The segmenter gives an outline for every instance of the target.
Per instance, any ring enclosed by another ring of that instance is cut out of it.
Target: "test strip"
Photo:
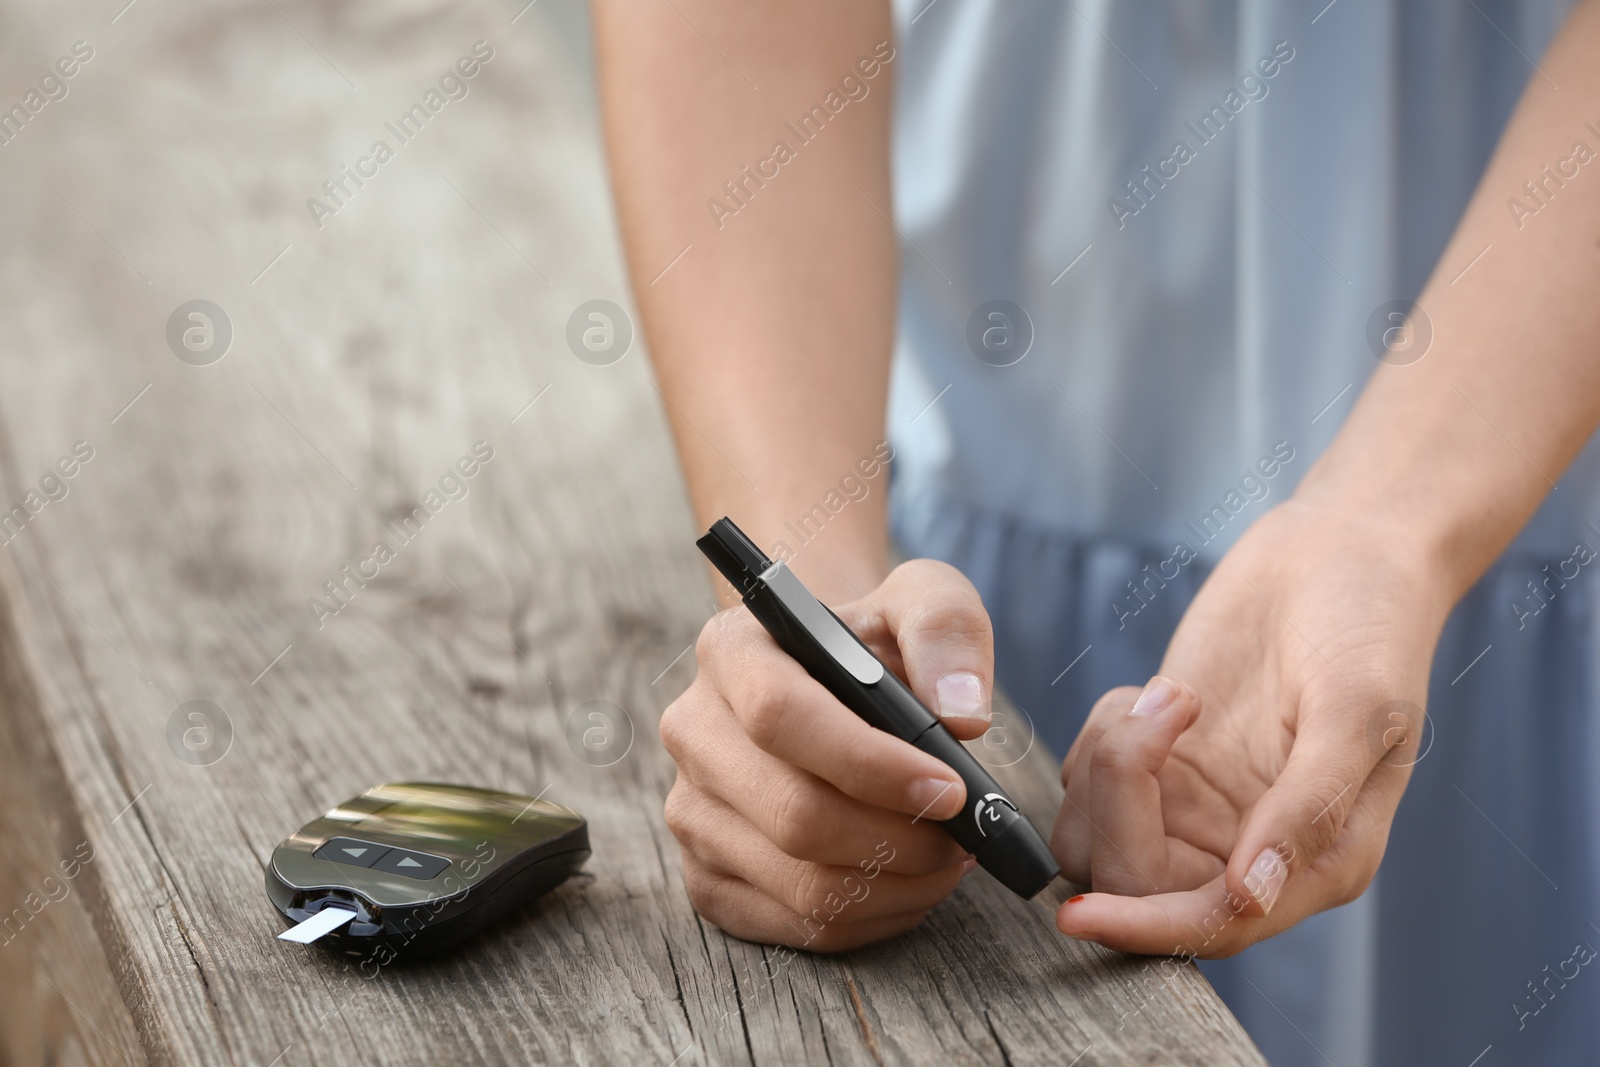
[[[326,907],[290,929],[278,935],[279,939],[309,945],[356,918],[356,911],[337,907]]]

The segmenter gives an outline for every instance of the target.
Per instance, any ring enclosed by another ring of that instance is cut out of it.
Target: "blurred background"
[[[552,597],[578,616],[597,606],[517,552],[504,554],[487,575],[480,546],[495,533],[536,541],[572,533],[576,552],[613,553],[641,532],[583,519],[582,498],[621,508],[647,494],[660,518],[691,528],[639,341],[621,320],[614,350],[575,359],[566,332],[578,305],[600,299],[628,308],[595,122],[586,8],[577,0],[474,4],[164,3],[101,4],[7,3],[0,11],[0,100],[20,105],[73,49],[93,54],[0,150],[4,260],[0,428],[9,508],[74,441],[87,440],[97,452],[66,498],[33,518],[27,550],[39,553],[97,519],[124,524],[123,539],[165,544],[176,572],[149,578],[190,592],[197,582],[217,583],[283,617],[284,635],[241,650],[232,630],[191,627],[189,640],[255,675],[300,628],[320,622],[308,604],[341,569],[367,556],[389,518],[407,513],[477,440],[496,450],[492,467],[383,573],[364,599],[435,596],[415,582],[455,556],[457,584],[489,583],[496,598]],[[536,503],[511,531],[505,502],[558,472],[567,494]],[[400,123],[415,105],[428,119],[416,134]],[[188,318],[193,301],[208,302],[205,322]],[[177,353],[189,328],[200,351]],[[235,452],[252,457],[242,486]],[[381,140],[393,151],[380,165],[372,149]]]
[[[542,442],[514,459],[592,468],[596,478],[672,477],[669,457],[637,456],[623,469],[591,445],[658,418],[638,351],[602,372],[572,358],[563,339],[568,316],[580,302],[603,297],[627,305],[597,138],[585,8],[576,0],[469,4],[184,3],[105,4],[7,3],[0,11],[0,102],[20,105],[61,56],[92,49],[73,77],[0,148],[5,260],[3,335],[10,362],[55,364],[27,381],[63,395],[29,395],[35,434],[6,433],[22,469],[49,463],[57,449],[118,413],[84,409],[69,396],[85,363],[111,398],[151,389],[111,432],[137,434],[221,395],[240,400],[244,417],[233,428],[268,455],[308,453],[307,482],[285,487],[308,502],[344,483],[426,483],[443,457],[414,468],[419,436],[451,421],[450,449],[469,444],[473,428],[502,430],[521,405],[550,385],[555,401],[517,426]],[[231,350],[202,376],[175,360],[165,337],[169,315],[193,299],[213,301],[232,323]],[[240,522],[304,552],[342,531],[316,528],[315,511],[285,499],[271,515],[239,515]],[[432,90],[445,104],[405,143],[389,128]],[[478,45],[492,54],[452,97],[438,85]],[[415,365],[446,366],[437,395],[414,395],[406,386]],[[382,139],[394,152],[363,185],[344,178]],[[371,403],[334,412],[318,405],[349,383]],[[316,217],[307,202],[314,199],[336,211]],[[324,190],[330,179],[344,182],[338,198]]]

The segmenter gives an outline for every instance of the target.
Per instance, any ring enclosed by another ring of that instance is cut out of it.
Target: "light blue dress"
[[[1386,302],[1416,297],[1440,255],[1520,94],[1569,8],[1563,0],[1313,0],[1307,1],[907,0],[897,3],[895,204],[904,268],[889,425],[897,457],[891,519],[904,551],[950,560],[976,582],[996,623],[999,678],[1057,753],[1065,752],[1094,699],[1108,687],[1145,681],[1204,575],[1249,522],[1286,495],[1336,433],[1376,361],[1368,337]],[[1595,576],[1586,571],[1532,615],[1527,583],[1570,557],[1578,541],[1600,550],[1600,455],[1591,444],[1526,531],[1458,607],[1438,648],[1430,699],[1431,741],[1400,808],[1379,879],[1361,900],[1205,970],[1273,1064],[1567,1064],[1600,1062],[1600,969],[1571,962],[1600,944],[1600,798],[1597,793]],[[1149,602],[1131,596],[1127,583],[1170,559],[1179,540],[1199,554]]]

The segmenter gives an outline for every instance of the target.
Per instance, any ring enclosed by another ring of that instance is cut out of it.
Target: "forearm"
[[[1380,365],[1338,438],[1307,478],[1299,498],[1335,508],[1351,520],[1377,523],[1437,573],[1453,605],[1523,527],[1600,422],[1600,161],[1581,166],[1571,161],[1559,187],[1541,169],[1574,158],[1576,141],[1600,154],[1600,3],[1581,3],[1532,78],[1464,218],[1419,301],[1433,329],[1432,347],[1421,361],[1407,366]],[[1539,207],[1523,186],[1530,181],[1547,183]],[[1536,214],[1510,209],[1512,199],[1538,209]]]
[[[594,5],[604,125],[613,186],[633,288],[697,518],[702,525],[729,513],[769,551],[780,542],[796,552],[794,567],[828,599],[848,599],[875,586],[887,570],[886,470],[863,479],[862,459],[875,461],[885,434],[885,409],[896,294],[896,244],[891,227],[888,134],[893,63],[874,58],[874,48],[892,40],[887,5],[879,0],[767,4],[606,0]],[[804,142],[792,127],[832,92],[847,103]],[[791,525],[821,504],[828,518],[805,525],[803,546]],[[858,500],[838,493],[846,477],[867,486]],[[823,503],[831,492],[849,503],[834,512]],[[788,146],[787,161],[774,158],[777,141]]]

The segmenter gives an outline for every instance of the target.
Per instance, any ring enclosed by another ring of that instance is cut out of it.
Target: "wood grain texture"
[[[314,3],[309,0],[62,5],[35,0],[0,7],[6,57],[0,99],[7,107],[80,39],[95,55],[0,153],[1,291],[0,510],[25,502],[52,464],[83,440],[94,454],[0,551],[0,831],[0,910],[48,900],[0,943],[0,1059],[17,1064],[704,1063],[1260,1064],[1259,1055],[1192,966],[1161,982],[1147,963],[1060,938],[1046,902],[1023,903],[976,875],[916,933],[861,952],[776,962],[771,950],[725,937],[690,909],[660,805],[674,771],[655,734],[659,713],[694,673],[690,645],[711,606],[647,363],[637,347],[612,366],[587,365],[565,347],[568,314],[594,297],[626,303],[593,121],[584,12],[576,3]],[[363,975],[335,956],[284,944],[261,882],[272,847],[296,826],[376,782],[408,779],[459,781],[550,796],[588,815],[595,854],[583,875],[450,959]],[[481,39],[495,58],[319,228],[304,204]],[[165,339],[169,314],[196,297],[221,305],[235,330],[227,357],[207,367],[179,361]],[[213,701],[232,724],[231,748],[209,766],[182,762],[168,743],[169,719],[190,700]],[[391,531],[479,440],[495,457],[406,544]],[[623,708],[633,739],[614,734],[604,767],[573,738],[568,719],[591,699]],[[384,538],[396,555],[335,614],[319,620],[309,604]],[[1037,747],[1004,776],[1038,820],[1055,808],[1052,761]],[[66,880],[59,865],[87,843],[94,855]]]

